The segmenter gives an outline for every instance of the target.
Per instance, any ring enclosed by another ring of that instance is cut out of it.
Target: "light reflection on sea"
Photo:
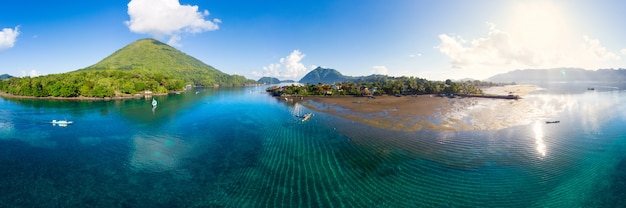
[[[457,131],[441,130],[409,131],[380,129],[366,125],[360,127],[355,125],[340,131],[357,143],[372,143],[376,145],[388,145],[394,148],[403,149],[422,158],[432,160],[440,160],[444,163],[451,163],[465,167],[483,166],[479,163],[471,164],[459,164],[460,160],[438,157],[440,149],[445,156],[449,151],[456,152],[476,151],[475,147],[470,149],[467,143],[486,143],[488,148],[493,148],[487,152],[502,151],[516,151],[520,149],[508,149],[524,147],[525,158],[531,158],[538,154],[542,157],[548,156],[552,145],[558,145],[561,141],[555,141],[553,137],[561,139],[559,134],[565,132],[580,132],[586,135],[592,135],[598,133],[602,127],[609,125],[608,121],[626,118],[622,112],[626,110],[620,103],[623,97],[617,96],[622,92],[591,92],[577,95],[563,94],[538,94],[528,95],[521,100],[475,99],[462,98],[454,103],[455,107],[441,114],[439,119],[443,121],[442,125],[457,127]],[[428,131],[433,131],[425,138],[433,138],[438,142],[416,142],[408,141],[404,138],[418,137]],[[481,153],[471,157],[489,158],[488,154]],[[547,135],[547,131],[557,130],[557,136]],[[547,121],[560,121],[556,124],[548,124]],[[472,141],[459,141],[465,138]],[[383,142],[378,138],[387,138]],[[510,137],[514,137],[509,141],[505,141]],[[492,147],[488,147],[493,144],[499,144]],[[456,147],[460,150],[450,150]],[[532,135],[527,138],[523,135]]]
[[[523,99],[517,100],[484,99],[476,98],[462,98],[458,101],[454,103],[453,107],[443,113],[438,118],[448,125],[458,130],[498,130],[515,126],[532,124],[538,121],[548,121],[559,120],[563,112],[567,112],[567,114],[582,114],[581,118],[587,130],[597,129],[602,121],[608,119],[616,114],[604,115],[608,112],[615,108],[619,103],[615,100],[620,98],[616,95],[620,91],[602,92],[595,92],[590,92],[576,95],[568,94],[532,94],[524,96]]]

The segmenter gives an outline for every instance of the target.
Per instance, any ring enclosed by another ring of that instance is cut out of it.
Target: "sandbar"
[[[414,95],[412,96],[376,96],[375,98],[367,97],[338,96],[306,97],[301,100],[295,99],[301,104],[316,111],[323,112],[376,127],[393,130],[414,131],[425,129],[447,131],[472,130],[495,130],[529,123],[533,118],[526,116],[525,113],[531,111],[531,105],[522,99],[517,100],[459,97],[452,98],[433,95]],[[502,95],[513,94],[523,96],[540,88],[530,85],[507,85],[483,89],[485,94]]]

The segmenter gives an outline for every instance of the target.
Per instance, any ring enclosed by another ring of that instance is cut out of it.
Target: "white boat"
[[[157,106],[157,102],[154,98],[152,101],[152,106],[155,107]]]
[[[63,120],[53,120],[50,122],[54,125],[57,125],[65,127],[66,126],[73,123],[73,121]]]
[[[52,122],[50,123],[57,124],[70,124],[74,123],[72,121],[64,120],[52,120]]]
[[[304,115],[302,121],[302,122],[307,121],[310,119],[313,114],[312,113],[308,113]]]

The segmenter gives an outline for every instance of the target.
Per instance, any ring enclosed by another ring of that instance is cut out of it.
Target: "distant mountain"
[[[257,82],[259,83],[272,84],[278,84],[282,82],[279,79],[271,77],[264,77],[260,78]]]
[[[351,77],[348,77],[341,74],[341,73],[334,69],[318,67],[313,70],[305,75],[302,79],[299,80],[299,83],[306,83],[313,84],[322,83],[331,84],[337,82],[344,82],[347,80],[351,79]]]
[[[291,80],[282,80],[279,82],[284,83],[294,83],[297,81]]]
[[[626,69],[610,69],[588,70],[577,68],[555,68],[553,69],[533,69],[517,70],[493,76],[487,79],[487,81],[496,82],[515,82],[519,83],[538,82],[569,81],[592,81],[615,82],[622,82],[626,81]]]
[[[0,80],[3,80],[13,78],[13,76],[7,74],[3,74],[1,75],[0,76]]]
[[[213,86],[214,84],[223,85],[230,85],[244,81],[252,84],[254,80],[247,80],[240,76],[232,76],[224,73],[207,64],[168,45],[154,39],[147,38],[136,41],[120,49],[97,63],[82,70],[119,70],[143,72],[162,74],[162,75],[181,79],[187,83],[196,85]]]
[[[382,82],[394,77],[390,77],[387,75],[374,74],[366,76],[346,76],[342,74],[338,71],[334,69],[318,67],[313,70],[305,75],[299,82],[300,83],[319,84],[317,83],[332,84],[338,82]]]

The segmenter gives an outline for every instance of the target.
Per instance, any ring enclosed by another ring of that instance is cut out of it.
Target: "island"
[[[154,39],[149,38],[137,40],[118,50],[101,61],[88,67],[65,73],[33,77],[19,77],[4,76],[0,83],[1,96],[13,96],[33,98],[58,99],[107,99],[126,98],[147,95],[157,95],[180,91],[196,86],[201,87],[223,87],[255,85],[256,81],[247,79],[243,76],[226,74],[168,45]]]

